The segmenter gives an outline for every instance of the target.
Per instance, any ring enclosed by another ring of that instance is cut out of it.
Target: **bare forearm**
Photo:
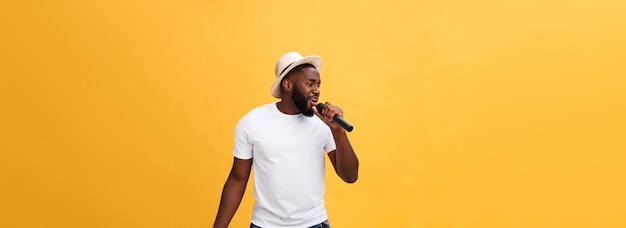
[[[332,131],[332,133],[337,147],[336,152],[337,174],[346,182],[350,183],[354,183],[358,178],[358,170],[359,164],[358,159],[349,141],[346,132],[342,129]]]
[[[217,216],[213,228],[226,228],[232,219],[241,202],[244,193],[247,185],[247,180],[241,180],[233,179],[229,178],[225,184],[223,190]]]

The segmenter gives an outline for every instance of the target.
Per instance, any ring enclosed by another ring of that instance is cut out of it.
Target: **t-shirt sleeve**
[[[235,128],[234,135],[234,146],[233,153],[234,157],[241,159],[252,159],[253,146],[250,135],[250,124],[249,117],[250,116],[246,115],[239,121]]]
[[[332,133],[328,127],[327,134],[328,136],[325,144],[324,149],[326,152],[327,153],[331,152],[335,150],[336,150],[336,146],[334,138],[332,134]]]

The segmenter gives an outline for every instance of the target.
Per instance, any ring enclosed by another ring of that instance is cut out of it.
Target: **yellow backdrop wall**
[[[327,176],[327,206],[333,227],[625,227],[626,121],[626,3],[622,1],[450,0],[382,1],[7,1],[0,3],[0,105],[0,227],[211,227],[216,212],[222,187],[232,162],[232,133],[237,120],[253,107],[275,101],[269,94],[276,57],[293,49],[305,55],[316,54],[323,58],[321,99],[340,105],[356,130],[349,135],[361,161],[360,181],[353,185],[344,184],[330,169]],[[247,227],[253,200],[250,188],[230,227]]]

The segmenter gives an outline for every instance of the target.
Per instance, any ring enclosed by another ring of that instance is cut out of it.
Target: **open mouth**
[[[308,99],[309,103],[313,106],[317,105],[318,101],[318,98],[316,97],[309,97]]]

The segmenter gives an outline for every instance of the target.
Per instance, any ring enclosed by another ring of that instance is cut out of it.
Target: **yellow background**
[[[276,101],[269,94],[276,59],[285,52],[295,50],[305,55],[316,54],[323,58],[321,99],[339,105],[356,129],[349,136],[361,161],[360,180],[354,185],[343,184],[329,168],[327,175],[327,207],[333,227],[626,227],[626,120],[626,3],[622,1],[454,0],[378,1],[75,1],[3,1],[0,5],[0,108],[0,227],[211,227],[215,216],[222,187],[232,163],[232,133],[237,120],[253,107]],[[247,227],[253,201],[251,185],[230,227]]]

